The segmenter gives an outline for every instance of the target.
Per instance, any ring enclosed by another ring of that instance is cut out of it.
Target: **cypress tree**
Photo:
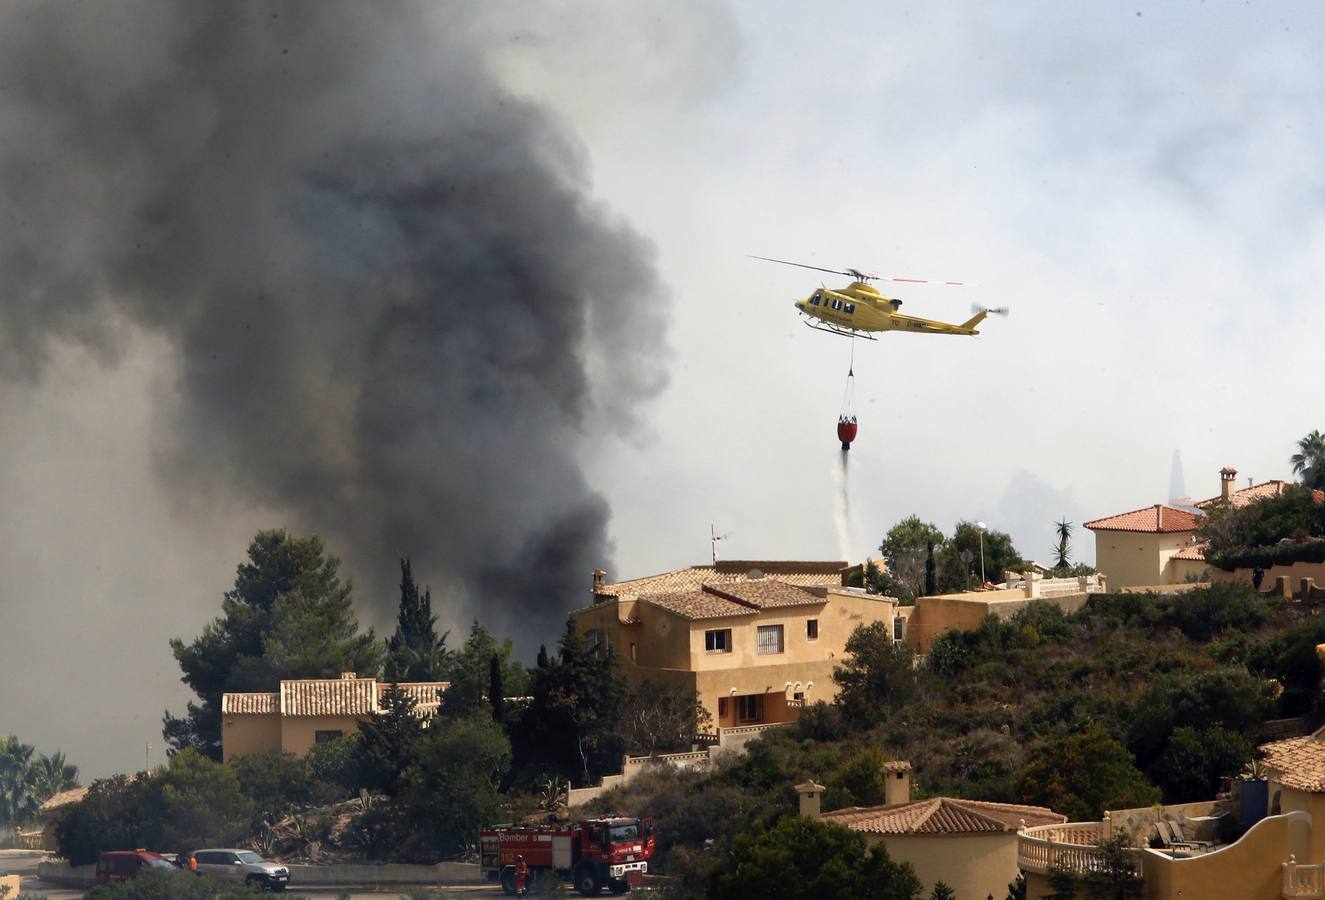
[[[446,632],[439,639],[435,629],[436,617],[432,614],[430,588],[420,592],[412,575],[411,561],[407,556],[400,559],[401,572],[400,593],[397,629],[387,641],[386,679],[393,681],[441,681],[446,674],[447,654],[445,648]]]
[[[494,653],[490,656],[489,679],[489,688],[488,695],[492,710],[494,720],[500,723],[504,721],[504,691],[501,662],[498,654]]]

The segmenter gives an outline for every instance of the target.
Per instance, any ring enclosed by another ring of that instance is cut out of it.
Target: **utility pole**
[[[978,529],[980,538],[980,559],[981,589],[986,582],[984,556],[983,537],[987,526],[982,522],[976,522],[976,528]]]

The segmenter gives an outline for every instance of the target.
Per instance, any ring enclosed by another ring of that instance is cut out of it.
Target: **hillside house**
[[[222,739],[223,761],[239,755],[279,751],[303,755],[314,745],[356,732],[359,724],[368,714],[382,711],[381,700],[391,684],[371,678],[360,678],[354,673],[343,673],[339,679],[303,679],[281,680],[278,692],[225,693],[222,698]],[[398,685],[417,701],[416,714],[429,717],[437,711],[442,693],[450,684],[446,682],[411,682]]]
[[[811,783],[796,786],[801,798],[801,814],[836,823],[862,834],[869,845],[884,844],[892,860],[910,862],[927,893],[938,880],[947,884],[959,898],[1006,895],[1007,886],[1018,875],[1018,834],[1020,828],[1063,824],[1067,818],[1044,807],[998,803],[942,797],[911,801],[911,767],[905,760],[885,763],[885,805],[873,807],[851,807],[820,814],[818,798],[824,789]]]
[[[1291,484],[1281,480],[1271,480],[1235,489],[1236,468],[1226,467],[1220,470],[1221,492],[1219,496],[1192,503],[1180,500],[1171,505],[1159,504],[1083,523],[1084,527],[1094,532],[1096,541],[1096,568],[1108,577],[1110,587],[1115,590],[1176,584],[1207,578],[1209,570],[1205,561],[1203,545],[1198,543],[1195,534],[1201,516],[1212,507],[1225,503],[1237,508],[1282,494]],[[1325,502],[1325,492],[1318,499]]]
[[[648,680],[693,689],[719,728],[795,721],[804,703],[833,700],[837,690],[831,674],[845,652],[845,643],[857,626],[880,622],[898,630],[897,600],[842,586],[845,562],[733,561],[693,567],[629,581],[606,583],[602,571],[595,573],[592,605],[572,612],[589,645],[609,647],[633,685]]]

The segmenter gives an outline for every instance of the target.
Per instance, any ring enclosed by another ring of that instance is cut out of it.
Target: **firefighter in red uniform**
[[[517,895],[524,895],[527,891],[527,880],[529,872],[528,866],[524,859],[523,855],[517,855],[516,858],[514,874],[515,878],[515,886]]]

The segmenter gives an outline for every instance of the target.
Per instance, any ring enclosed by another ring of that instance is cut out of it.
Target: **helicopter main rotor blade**
[[[946,280],[928,279],[898,276],[878,275],[875,277],[881,280],[906,283],[927,284],[934,284],[948,286],[967,286],[966,282]]]
[[[747,257],[756,259],[794,266],[813,270],[835,274],[846,275],[850,276],[858,274],[853,270],[840,270],[811,265],[790,261],[760,256],[751,254]]]
[[[914,284],[932,284],[948,286],[967,286],[967,282],[886,275],[871,271],[863,271],[855,268],[841,269],[834,269],[785,260],[750,254],[747,257],[762,260],[835,274],[845,275],[855,278],[860,281],[884,281]]]

